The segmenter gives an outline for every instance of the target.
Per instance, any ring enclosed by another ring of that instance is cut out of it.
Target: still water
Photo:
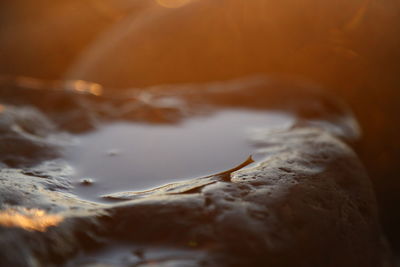
[[[133,123],[121,122],[104,125],[94,132],[76,136],[75,145],[68,147],[65,152],[65,157],[77,170],[73,181],[75,185],[74,193],[85,199],[96,200],[103,194],[121,191],[138,191],[180,180],[208,175],[230,169],[243,162],[249,156],[255,154],[255,145],[251,141],[251,136],[255,131],[285,128],[291,125],[294,118],[287,114],[274,112],[239,110],[224,110],[209,115],[189,118],[177,125],[168,124],[164,125],[158,124]]]

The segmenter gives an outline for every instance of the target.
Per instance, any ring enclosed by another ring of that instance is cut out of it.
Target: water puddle
[[[69,163],[75,167],[76,171],[73,181],[76,185],[73,193],[84,199],[99,201],[99,195],[121,191],[136,191],[148,189],[168,183],[194,177],[199,177],[216,173],[230,169],[243,162],[250,155],[254,155],[255,147],[250,138],[251,132],[257,129],[268,129],[287,128],[293,121],[293,117],[287,114],[274,112],[239,110],[223,110],[210,115],[190,118],[177,125],[169,124],[152,124],[119,122],[106,125],[94,132],[76,136],[76,144],[66,149],[65,157]]]

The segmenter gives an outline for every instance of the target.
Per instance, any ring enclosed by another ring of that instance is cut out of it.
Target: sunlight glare
[[[74,80],[76,81],[71,81],[67,82],[66,87],[70,90],[71,90],[82,93],[88,93],[93,95],[98,96],[102,95],[103,91],[103,89],[101,85],[96,83],[89,82],[81,80]]]
[[[42,232],[46,231],[49,227],[58,225],[63,219],[60,215],[51,214],[47,214],[44,210],[38,209],[17,208],[19,209],[10,208],[6,210],[0,211],[0,225],[8,227],[17,227],[22,228],[29,231],[38,231]]]

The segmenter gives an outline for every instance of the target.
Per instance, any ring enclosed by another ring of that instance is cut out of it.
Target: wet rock
[[[45,160],[41,158],[33,167],[23,162],[37,156],[16,151],[23,160],[19,162],[22,168],[13,168],[7,163],[0,170],[0,266],[88,266],[99,265],[122,266],[144,266],[155,264],[162,266],[347,266],[385,267],[392,266],[391,254],[380,227],[375,196],[364,168],[349,145],[358,138],[359,131],[357,123],[345,106],[333,98],[322,95],[303,86],[289,85],[258,78],[214,84],[173,86],[121,92],[107,90],[100,96],[87,95],[60,88],[48,91],[34,91],[53,100],[46,103],[32,100],[30,105],[40,112],[47,111],[38,126],[29,128],[28,138],[4,126],[3,136],[26,138],[16,144],[35,143],[39,137],[50,143],[50,134],[39,131],[41,123],[52,122],[58,130],[67,130],[59,122],[76,110],[89,112],[94,120],[104,122],[127,118],[132,121],[148,120],[158,109],[157,103],[167,104],[174,111],[167,116],[177,122],[186,116],[202,116],[206,107],[212,112],[217,109],[232,108],[275,109],[285,110],[296,115],[298,122],[292,128],[258,133],[255,137],[263,158],[249,166],[250,161],[234,169],[218,174],[171,184],[143,192],[121,192],[106,196],[114,202],[96,203],[82,200],[70,193],[72,168],[55,157]],[[18,110],[28,104],[9,94],[8,99]],[[70,97],[63,109],[48,109],[63,99],[60,94]],[[11,116],[5,125],[18,120]],[[162,101],[175,96],[179,101]],[[53,150],[41,148],[40,153]],[[127,109],[131,116],[125,117]]]
[[[284,73],[301,76],[327,86],[326,90],[346,100],[350,104],[365,132],[362,145],[356,150],[362,158],[370,173],[383,208],[385,220],[391,229],[391,237],[397,232],[397,240],[400,240],[398,207],[400,186],[398,178],[400,155],[399,127],[400,99],[399,86],[400,52],[399,48],[400,6],[398,1],[388,0],[376,1],[354,0],[321,2],[314,0],[304,0],[289,4],[285,1],[266,2],[258,0],[201,0],[177,9],[167,9],[159,13],[147,13],[121,21],[110,29],[110,33],[92,43],[90,53],[84,53],[70,68],[66,77],[96,81],[109,86],[122,88],[166,83],[211,81],[243,76],[252,73]]]
[[[326,85],[330,91],[346,100],[352,107],[365,131],[363,142],[357,149],[370,173],[382,204],[385,220],[391,229],[390,236],[400,240],[398,208],[400,184],[398,180],[400,152],[400,143],[398,138],[399,110],[399,33],[400,6],[398,1],[389,0],[377,1],[351,0],[320,3],[314,0],[305,0],[290,6],[284,1],[276,1],[266,4],[262,1],[231,0],[227,1],[188,1],[192,4],[176,9],[160,9],[155,6],[162,1],[125,1],[61,0],[56,2],[48,0],[16,0],[0,2],[1,27],[0,32],[0,73],[26,75],[52,79],[62,77],[88,79],[123,87],[175,82],[220,80],[255,73],[285,73],[299,75]],[[90,113],[77,111],[62,117],[61,124],[77,133],[97,127]],[[144,120],[151,118],[156,122],[176,122],[177,115],[166,116],[152,110],[139,113],[129,104],[118,116],[125,115],[127,119],[140,117]],[[82,122],[76,123],[83,116],[87,117]]]
[[[57,156],[57,144],[48,138],[54,131],[54,126],[51,121],[47,119],[44,115],[35,108],[25,107],[18,107],[6,105],[1,105],[0,118],[0,149],[1,153],[0,157],[0,161],[11,166],[17,166],[23,164],[32,164],[41,160],[52,158]]]
[[[381,238],[377,233],[372,235],[366,233],[370,227],[378,229],[377,214],[371,203],[375,201],[367,178],[363,169],[351,150],[342,143],[325,132],[313,129],[300,129],[289,132],[276,134],[273,138],[276,143],[267,147],[265,151],[269,158],[253,168],[238,171],[231,174],[232,182],[217,182],[202,187],[198,193],[187,194],[183,197],[172,194],[168,197],[158,196],[168,204],[150,215],[147,210],[152,210],[159,200],[146,198],[121,205],[113,213],[123,225],[135,224],[140,231],[133,231],[131,237],[127,232],[114,234],[128,239],[132,238],[141,240],[158,239],[160,235],[170,242],[183,245],[193,240],[200,247],[207,249],[213,265],[225,264],[229,265],[316,266],[383,266],[389,262],[384,263],[377,258],[362,259],[355,255],[380,250]],[[366,243],[375,244],[373,249],[359,246]],[[133,203],[141,207],[131,212],[130,208]],[[166,219],[171,213],[178,215],[174,220]],[[160,226],[160,221],[166,221],[166,225]],[[225,259],[217,260],[212,257]],[[276,152],[278,146],[280,151]]]
[[[25,174],[17,169],[2,168],[0,175],[2,211],[17,207],[41,209],[49,214],[61,216],[63,220],[59,224],[49,227],[43,232],[31,231],[17,227],[0,226],[2,239],[8,241],[1,246],[2,262],[3,266],[34,266],[33,261],[49,267],[68,260],[73,263],[78,251],[89,253],[94,248],[100,248],[107,251],[113,249],[113,243],[121,243],[127,246],[146,244],[144,251],[150,251],[158,246],[190,251],[199,257],[186,257],[179,253],[166,261],[170,264],[186,263],[195,266],[292,266],[390,266],[390,256],[380,229],[375,198],[369,181],[362,166],[350,148],[326,131],[313,128],[301,128],[273,134],[265,149],[266,160],[253,167],[239,170],[230,174],[231,182],[215,179],[212,183],[196,184],[197,180],[186,182],[195,184],[197,191],[163,192],[110,205],[105,205],[86,202],[64,192],[54,190],[47,181],[59,179],[59,175],[53,173],[45,179],[40,175]],[[55,250],[55,242],[63,246]],[[108,263],[100,258],[96,263]],[[121,262],[114,262],[114,266],[120,266]],[[133,260],[130,264],[142,262]],[[148,263],[155,262],[149,257]]]

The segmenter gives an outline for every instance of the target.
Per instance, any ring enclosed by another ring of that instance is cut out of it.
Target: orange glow
[[[192,1],[190,0],[156,0],[157,3],[162,6],[168,8],[178,8],[183,6]]]
[[[89,82],[81,80],[77,80],[73,81],[69,81],[66,85],[67,89],[83,93],[88,93],[97,96],[101,95],[103,92],[103,88],[100,84],[94,83]]]
[[[30,77],[19,76],[19,77],[14,78],[16,79],[15,81],[18,86],[23,87],[37,89],[42,89],[44,88],[46,84],[45,81],[38,79]]]
[[[0,225],[8,227],[17,227],[25,229],[31,231],[39,231],[44,232],[49,227],[58,225],[63,219],[61,216],[48,214],[43,210],[39,209],[33,209],[19,208],[17,209],[11,208],[0,212]]]
[[[0,113],[1,113],[5,110],[5,106],[0,104]]]

